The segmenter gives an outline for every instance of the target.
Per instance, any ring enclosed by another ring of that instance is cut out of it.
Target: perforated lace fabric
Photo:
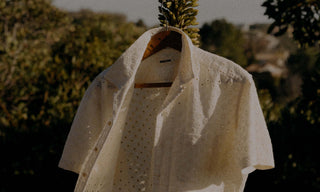
[[[169,30],[174,30],[182,35],[182,47],[181,54],[177,54],[172,50],[161,51],[146,60],[148,69],[144,71],[137,70],[145,63],[141,61],[145,49],[152,36],[163,30],[163,28],[151,29],[144,34],[109,68],[100,73],[95,79],[87,90],[79,106],[64,148],[59,167],[79,173],[78,181],[75,188],[75,192],[112,192],[114,186],[121,188],[120,179],[126,182],[138,182],[137,177],[140,173],[134,174],[136,167],[141,161],[133,161],[133,167],[126,165],[126,174],[120,174],[119,161],[125,159],[121,141],[135,122],[130,122],[132,126],[128,127],[128,111],[135,99],[134,82],[146,83],[147,78],[152,77],[154,81],[169,80],[174,75],[175,77],[166,97],[161,106],[161,110],[154,112],[153,116],[157,116],[154,128],[149,134],[153,134],[155,138],[150,138],[150,148],[142,155],[152,161],[152,173],[146,176],[145,184],[134,190],[132,185],[122,189],[133,192],[144,190],[152,192],[242,192],[248,175],[256,169],[269,169],[274,167],[272,145],[260,105],[254,82],[251,75],[238,65],[231,61],[193,46],[189,37],[183,31],[169,26]],[[161,65],[161,70],[152,64],[159,63],[159,59],[171,57],[178,67]],[[150,163],[146,163],[141,173],[146,174]],[[135,158],[135,153],[131,153],[130,161]],[[132,140],[127,138],[126,142],[135,142]],[[151,147],[153,151],[150,159],[150,151]],[[140,120],[144,116],[137,116]],[[151,181],[152,177],[152,188],[150,188]]]
[[[156,115],[158,112],[159,108],[167,95],[169,88],[156,88],[134,89],[134,91],[123,131],[123,135],[121,141],[120,149],[116,171],[114,179],[113,188],[112,192],[136,192],[149,191],[152,184],[151,167],[151,163],[154,138],[154,131],[156,120]]]

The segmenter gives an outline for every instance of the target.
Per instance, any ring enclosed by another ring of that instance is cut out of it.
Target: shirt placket
[[[164,128],[163,124],[166,119],[169,116],[170,110],[174,106],[177,99],[183,92],[185,86],[180,83],[178,78],[173,84],[157,115],[156,120],[155,132],[153,148],[152,153],[152,171],[151,176],[152,174],[152,179],[151,184],[152,182],[151,191],[156,192],[170,191],[170,176],[172,161],[172,151],[174,147],[174,140],[167,140],[161,134]]]

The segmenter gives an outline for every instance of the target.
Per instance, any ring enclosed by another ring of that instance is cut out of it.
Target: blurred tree
[[[320,36],[320,0],[265,0],[262,6],[266,8],[265,15],[274,20],[269,28],[269,32],[275,31],[274,34],[278,36],[284,34],[292,25],[294,38],[302,45],[312,45],[319,44]]]
[[[199,24],[197,23],[196,18],[197,13],[198,15],[198,10],[194,8],[198,6],[198,0],[159,0],[159,3],[163,5],[159,7],[159,19],[161,23],[162,27],[167,25],[179,28],[183,30],[186,34],[188,34],[192,41],[194,45],[198,46],[200,42],[199,41],[199,29],[196,27],[191,27]]]
[[[50,51],[50,46],[61,39],[68,28],[71,19],[64,13],[51,6],[49,2],[45,0],[22,0],[18,1],[6,1],[1,3],[0,12],[3,13],[0,18],[0,34],[1,32],[0,41],[0,70],[1,74],[0,81],[0,89],[1,107],[5,113],[1,117],[0,121],[2,125],[15,127],[21,130],[28,130],[28,124],[20,124],[19,121],[38,117],[33,117],[28,109],[26,105],[33,101],[43,100],[43,95],[39,95],[40,88],[35,85],[38,83],[39,76],[43,74],[51,60]],[[37,113],[42,114],[39,110]]]
[[[49,180],[48,175],[52,173],[52,178],[58,177],[58,173],[54,167],[47,166],[50,164],[56,164],[57,156],[57,145],[63,136],[61,122],[52,122],[53,116],[47,112],[49,98],[57,97],[48,93],[48,85],[44,78],[48,69],[52,66],[51,51],[50,46],[60,40],[69,29],[71,18],[65,13],[51,6],[49,1],[43,0],[12,0],[8,1],[1,1],[0,6],[0,98],[0,150],[2,154],[0,161],[1,165],[0,172],[2,183],[0,187],[0,191],[18,191],[19,188],[30,186],[37,182],[31,182],[31,178],[42,177]],[[58,125],[59,123],[61,127],[54,127]]]
[[[314,70],[314,69],[316,66],[317,58],[319,53],[319,49],[315,47],[311,47],[307,48],[302,48],[296,51],[295,53],[291,54],[289,58],[288,59],[288,67],[291,73],[302,75],[309,73]]]
[[[317,0],[292,1],[288,0],[268,0],[263,4],[267,9],[266,14],[275,19],[274,23],[269,27],[271,32],[275,27],[279,27],[279,31],[275,35],[280,35],[287,31],[289,25],[293,25],[293,37],[303,48],[289,58],[288,65],[291,72],[301,74],[303,82],[301,88],[301,96],[288,104],[281,113],[281,118],[277,121],[269,122],[269,130],[273,142],[276,167],[276,169],[270,170],[268,175],[263,175],[258,172],[254,173],[254,177],[250,177],[247,186],[247,191],[261,191],[261,185],[268,186],[262,191],[302,191],[315,192],[320,191],[320,168],[319,163],[320,159],[317,153],[317,146],[320,146],[319,138],[320,134],[320,57],[319,48],[316,47],[319,42],[320,29],[319,14],[320,2]],[[312,48],[306,49],[307,45]]]
[[[245,55],[245,50],[244,46],[245,46],[243,35],[240,29],[237,28],[232,24],[223,19],[219,20],[211,21],[211,24],[206,23],[202,26],[200,30],[201,42],[201,48],[227,58],[239,64],[243,67],[247,65],[248,60]]]
[[[268,125],[274,149],[276,168],[267,172],[255,172],[250,176],[246,187],[246,191],[299,191],[318,192],[320,189],[320,164],[319,166],[320,157],[317,153],[317,148],[320,144],[319,135],[320,137],[320,90],[320,60],[317,60],[315,65],[312,71],[309,71],[304,74],[302,89],[302,96],[291,102],[282,110],[280,120],[271,122]],[[262,185],[267,187],[261,189]]]
[[[139,19],[136,23],[135,22],[136,26],[140,27],[147,28],[147,27],[143,20],[141,19]]]
[[[124,16],[99,13],[95,13],[85,10],[70,14],[60,10],[51,5],[50,1],[44,0],[12,0],[8,1],[0,1],[0,119],[0,150],[2,154],[0,161],[0,176],[1,182],[0,191],[19,191],[23,190],[42,191],[71,191],[75,182],[75,176],[61,171],[57,166],[67,134],[70,128],[73,117],[86,88],[95,76],[114,62],[122,53],[146,29],[131,23],[127,23]],[[50,186],[49,188],[41,189],[43,185]]]

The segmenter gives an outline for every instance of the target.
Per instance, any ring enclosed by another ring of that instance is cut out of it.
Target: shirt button
[[[109,120],[107,124],[109,125],[107,126],[109,126],[113,125],[112,124],[111,120],[110,122]]]

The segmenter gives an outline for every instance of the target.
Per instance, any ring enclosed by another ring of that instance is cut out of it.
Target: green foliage
[[[319,53],[319,48],[314,47],[310,47],[308,48],[302,48],[296,51],[295,53],[291,54],[289,58],[288,59],[288,67],[291,73],[302,75],[303,75],[314,70],[317,61],[317,57]]]
[[[255,179],[251,180],[252,184],[248,183],[250,190],[255,191],[260,190],[261,180],[267,181],[268,186],[264,191],[306,191],[315,192],[320,190],[320,167],[319,165],[320,157],[317,153],[317,148],[320,144],[319,140],[320,132],[320,49],[316,47],[319,43],[320,37],[320,1],[316,0],[266,0],[263,6],[267,8],[266,13],[269,17],[274,19],[274,23],[270,26],[269,31],[279,28],[275,35],[283,35],[292,25],[293,33],[293,37],[303,48],[298,50],[289,57],[288,62],[289,75],[292,74],[301,76],[302,80],[301,92],[300,96],[285,106],[285,108],[281,111],[279,120],[269,121],[268,126],[273,144],[276,168],[270,171],[266,177],[260,172],[255,173]]]
[[[319,44],[320,36],[320,0],[266,0],[262,6],[266,7],[265,15],[268,15],[268,17],[273,19],[274,21],[269,28],[269,32],[272,32],[276,27],[278,31],[274,34],[278,36],[284,34],[289,28],[291,25],[293,28],[293,35],[296,40],[302,45],[312,45]]]
[[[320,63],[320,54],[319,52],[319,56],[312,71],[307,71],[304,75],[304,82],[302,88],[302,94],[304,97],[300,99],[298,103],[297,108],[298,113],[301,112],[299,116],[308,121],[310,125],[314,126],[316,128],[320,131],[320,115],[319,117],[320,111]]]
[[[316,149],[320,144],[319,138],[320,132],[320,81],[320,62],[318,61],[316,66],[312,72],[305,74],[304,82],[302,88],[302,96],[291,103],[282,111],[281,118],[275,125],[271,126],[272,131],[270,135],[274,138],[274,146],[276,154],[277,171],[279,172],[274,179],[278,186],[284,185],[285,186],[290,187],[288,184],[292,185],[292,189],[299,190],[299,188],[306,191],[320,191],[320,179],[319,181],[320,168],[319,163],[320,159]]]
[[[260,103],[262,110],[264,114],[265,119],[267,122],[274,121],[278,120],[281,116],[281,109],[283,108],[278,102],[274,101],[276,99],[273,99],[270,93],[269,89],[259,89],[258,92]]]
[[[243,66],[247,65],[248,61],[245,55],[245,51],[244,46],[245,43],[242,32],[232,24],[223,19],[217,20],[211,22],[210,24],[206,23],[202,26],[200,30],[201,42],[202,42],[201,47],[206,50],[222,56],[227,58]]]
[[[197,13],[198,15],[198,10],[194,8],[198,6],[198,0],[159,0],[159,1],[162,5],[163,6],[159,6],[159,19],[160,21],[162,26],[173,26],[181,29],[187,34],[188,34],[192,41],[194,45],[199,45],[199,33],[198,35],[199,29],[196,27],[191,27],[199,24],[197,23],[196,18]]]
[[[10,190],[19,191],[14,189],[27,185],[12,185],[10,181],[16,183],[21,179],[30,186],[35,185],[32,189],[35,191],[37,183],[43,181],[50,186],[59,181],[61,174],[57,166],[68,131],[77,108],[85,90],[96,75],[109,66],[144,32],[145,28],[138,27],[131,23],[127,23],[124,16],[90,12],[85,10],[77,13],[68,13],[53,7],[49,1],[43,0],[12,0],[0,2],[0,118],[0,149],[2,153],[0,173],[4,185],[0,185],[0,191]],[[58,185],[45,191],[57,191]],[[73,183],[66,181],[70,188]],[[30,177],[35,179],[30,181]]]
[[[43,103],[45,99],[44,94],[38,94],[43,91],[37,84],[39,84],[39,78],[45,74],[51,61],[50,46],[59,40],[68,29],[66,25],[70,24],[70,20],[65,13],[60,11],[53,7],[46,0],[39,0],[29,1],[26,0],[22,1],[6,1],[6,5],[1,8],[1,12],[5,13],[1,19],[1,35],[0,70],[1,74],[0,81],[0,103],[3,111],[1,115],[1,127],[14,127],[23,130],[28,129],[29,124],[21,123],[26,121],[40,119],[44,113],[44,108],[30,109],[26,105],[32,105],[39,102]],[[35,122],[41,124],[44,122]],[[41,22],[40,18],[43,18]]]
[[[272,108],[277,109],[277,104],[271,101],[268,91],[259,90],[259,95],[262,102],[261,103],[268,121],[268,125],[269,131],[273,145],[274,156],[275,160],[275,169],[261,172],[257,171],[250,175],[246,187],[246,191],[301,191],[316,192],[320,190],[320,167],[319,165],[320,157],[317,153],[317,149],[320,144],[319,135],[320,137],[320,93],[320,57],[313,63],[312,70],[305,70],[303,73],[303,84],[301,88],[301,96],[297,98],[285,106],[281,111],[272,109]],[[272,110],[273,114],[279,114],[278,118],[274,119],[270,118],[268,108]],[[302,58],[307,57],[304,54]],[[267,186],[262,189],[261,186]]]

